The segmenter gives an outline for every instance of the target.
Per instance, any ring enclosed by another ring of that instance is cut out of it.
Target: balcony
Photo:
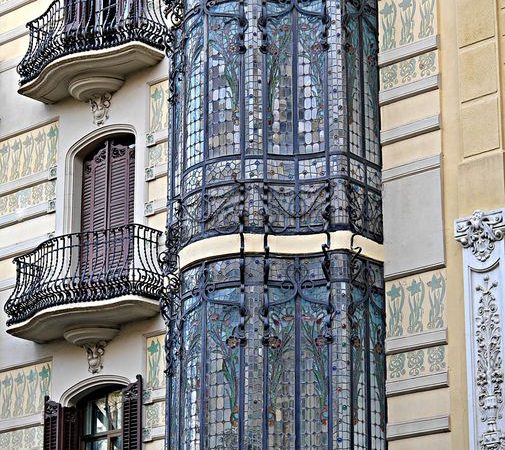
[[[134,224],[107,230],[71,234],[48,239],[31,252],[15,259],[17,270],[16,286],[5,306],[5,311],[9,317],[7,331],[12,335],[41,343],[64,337],[68,340],[77,341],[90,331],[105,333],[104,339],[110,340],[122,324],[151,317],[159,312],[159,299],[163,289],[163,277],[159,262],[161,232],[141,225]]]
[[[54,103],[70,95],[79,100],[86,101],[95,95],[100,95],[117,91],[123,83],[126,76],[130,73],[155,64],[164,58],[164,45],[167,34],[167,27],[163,17],[161,0],[55,0],[43,15],[27,24],[30,36],[29,46],[26,54],[18,66],[21,87],[18,92],[24,95],[49,104]]]

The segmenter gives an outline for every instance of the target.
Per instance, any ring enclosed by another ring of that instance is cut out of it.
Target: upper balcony
[[[105,230],[59,236],[45,241],[34,250],[13,260],[17,266],[17,276],[15,288],[5,306],[5,311],[9,317],[7,330],[10,334],[37,342],[45,342],[63,337],[74,343],[90,332],[107,334],[101,338],[110,339],[123,323],[154,317],[159,311],[159,299],[163,290],[163,275],[159,264],[161,232],[141,225],[134,224]]]
[[[43,15],[27,24],[31,36],[27,52],[18,66],[21,87],[19,93],[46,103],[54,103],[70,95],[79,100],[86,101],[93,96],[117,91],[123,83],[126,75],[135,71],[155,64],[163,59],[167,29],[166,23],[163,17],[161,0],[55,0]]]

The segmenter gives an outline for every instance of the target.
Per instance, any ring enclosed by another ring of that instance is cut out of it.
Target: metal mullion
[[[299,141],[299,128],[298,111],[299,107],[298,102],[298,19],[297,0],[291,0],[292,9],[291,10],[292,40],[291,44],[292,48],[291,62],[292,70],[292,116],[293,140],[292,142],[295,165],[295,217],[296,215],[295,226],[296,230],[300,230],[300,197],[300,183],[299,166],[300,162]]]
[[[302,299],[301,295],[297,292],[294,299],[295,305],[295,400],[295,418],[294,422],[295,430],[295,450],[301,450],[301,372],[301,327],[302,309],[301,305]],[[295,266],[298,266],[300,259],[299,257],[295,257]],[[301,289],[301,285],[297,288]]]

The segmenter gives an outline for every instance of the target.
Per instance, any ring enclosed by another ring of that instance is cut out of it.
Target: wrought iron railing
[[[159,262],[161,232],[138,224],[104,230],[59,236],[45,241],[34,250],[22,256],[15,258],[14,262],[17,266],[16,286],[5,306],[5,311],[9,317],[8,326],[28,319],[37,313],[50,307],[75,303],[109,299],[129,294],[158,299],[163,292],[163,277]]]
[[[23,84],[36,78],[47,64],[63,56],[85,51],[104,49],[135,41],[163,50],[167,31],[160,0],[54,0],[43,15],[27,24],[30,34],[29,46],[26,54],[18,66],[18,72],[21,78],[20,83]]]

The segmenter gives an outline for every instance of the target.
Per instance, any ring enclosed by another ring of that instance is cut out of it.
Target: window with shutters
[[[83,167],[83,177],[81,217],[82,244],[81,251],[81,276],[83,280],[106,276],[116,278],[121,278],[127,274],[129,263],[132,257],[132,228],[127,226],[133,222],[134,188],[134,148],[133,137],[122,137],[109,139],[99,144],[95,150],[85,159]]]
[[[141,450],[142,404],[142,377],[138,374],[135,381],[127,386],[109,385],[96,390],[77,401],[77,407],[63,407],[58,403],[45,398],[44,421],[44,445],[43,450]]]
[[[108,390],[96,392],[82,402],[82,406],[79,408],[83,415],[83,435],[82,439],[84,446],[84,450],[122,450],[122,396],[121,389]]]

